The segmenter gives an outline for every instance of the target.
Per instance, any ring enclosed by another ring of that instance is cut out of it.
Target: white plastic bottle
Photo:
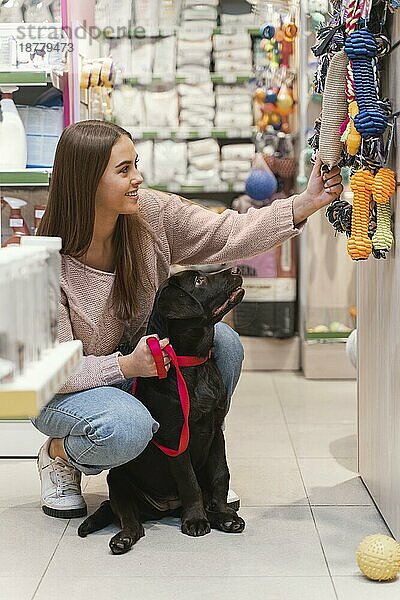
[[[27,141],[23,123],[13,100],[12,94],[19,89],[13,86],[2,86],[0,90],[2,94],[2,98],[0,102],[0,171],[11,170],[25,169],[27,162]]]

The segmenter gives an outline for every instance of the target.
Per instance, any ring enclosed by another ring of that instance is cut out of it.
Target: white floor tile
[[[38,508],[27,509],[19,508],[5,508],[0,510],[0,577],[6,577],[11,578],[21,575],[25,577],[37,577],[43,573],[49,562],[55,549],[61,538],[68,524],[68,520],[57,519],[48,517]]]
[[[239,512],[246,522],[246,530],[241,534],[227,534],[213,530],[210,534],[199,538],[192,538],[181,533],[178,519],[165,519],[161,522],[146,523],[146,536],[139,541],[130,552],[122,556],[112,556],[108,547],[109,540],[118,530],[114,525],[83,539],[79,538],[76,532],[79,520],[71,524],[58,547],[47,572],[52,578],[65,577],[123,577],[130,576],[159,577],[176,576],[178,566],[184,564],[185,573],[200,577],[216,571],[220,577],[245,576],[249,577],[268,576],[327,576],[328,572],[321,550],[319,540],[309,508],[300,506],[296,507],[246,508]]]
[[[333,381],[321,380],[308,380],[304,378],[301,372],[292,373],[274,372],[272,376],[279,399],[285,402],[292,399],[301,399],[310,400],[329,401],[333,404],[343,401],[353,404],[355,402],[357,393],[357,384],[355,380],[337,380]]]
[[[289,431],[297,457],[302,458],[325,458],[329,457],[346,458],[357,458],[357,443],[356,426],[352,424],[288,424]]]
[[[180,600],[230,600],[298,600],[302,599],[313,600],[335,600],[332,583],[329,577],[230,577],[224,578],[217,575],[201,577],[184,576],[180,577],[174,576],[166,578],[156,577],[99,577],[93,580],[84,578],[77,580],[62,578],[57,578],[57,594],[54,596],[54,581],[47,573],[34,600],[47,600],[51,597],[55,600],[70,600],[76,598],[80,598],[83,590],[85,600],[119,600],[133,597],[141,599]]]
[[[19,574],[12,577],[0,577],[0,600],[31,600],[34,592],[40,581],[40,576],[34,577],[23,577],[20,572]],[[55,599],[54,593],[51,597]]]
[[[399,578],[390,582],[378,582],[370,580],[361,574],[357,574],[352,577],[346,577],[336,576],[332,579],[336,590],[338,600],[370,600],[394,600],[400,597],[400,582]]]
[[[253,424],[246,427],[241,426],[239,421],[227,422],[226,426],[225,435],[227,454],[229,458],[294,458],[294,451],[286,426],[279,427],[274,424],[263,424],[262,421],[254,420]]]
[[[359,573],[356,558],[357,547],[363,538],[370,534],[381,533],[387,535],[391,535],[375,507],[361,506],[347,506],[323,507],[319,506],[312,508],[330,570],[333,575],[353,576]]]
[[[301,384],[294,378],[286,379],[279,378],[277,385],[277,392],[288,423],[355,423],[357,419],[357,401],[356,384],[352,382],[337,382],[339,388],[335,389],[336,384],[326,385],[326,382],[304,380]]]
[[[309,505],[300,474],[296,459],[287,458],[265,458],[261,459],[239,458],[230,458],[229,463],[231,478],[231,486],[240,497],[242,506],[301,505]]]
[[[241,375],[240,379],[234,394],[233,399],[244,403],[248,406],[264,406],[266,401],[271,401],[273,398],[278,399],[272,375],[269,373],[253,371],[254,372],[244,371]]]
[[[29,459],[0,459],[0,508],[12,507],[15,508],[29,508],[40,507],[40,488],[39,477],[35,460]]]
[[[307,491],[311,505],[372,505],[373,502],[362,481],[357,472],[357,462],[355,458],[299,458],[299,463],[300,469]]]

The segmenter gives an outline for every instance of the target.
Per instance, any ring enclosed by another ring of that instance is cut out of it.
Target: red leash
[[[188,447],[190,434],[188,421],[190,409],[190,400],[186,383],[179,367],[196,366],[203,364],[211,357],[211,350],[206,358],[201,358],[190,356],[177,356],[169,343],[164,349],[169,356],[173,365],[175,366],[177,377],[178,389],[184,420],[180,437],[179,445],[177,450],[166,447],[159,443],[153,438],[153,443],[168,456],[177,456],[184,452]],[[146,342],[150,350],[155,361],[158,377],[165,380],[168,374],[165,368],[163,355],[158,339],[154,337],[148,337]],[[136,393],[137,378],[135,378],[132,387],[132,396]]]

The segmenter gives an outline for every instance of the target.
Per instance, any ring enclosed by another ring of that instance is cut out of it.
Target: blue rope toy
[[[366,140],[379,137],[384,133],[388,124],[388,119],[386,114],[379,108],[374,69],[374,61],[378,52],[377,44],[373,35],[366,27],[351,34],[347,37],[345,44],[345,51],[348,57],[352,62],[356,100],[359,108],[359,112],[354,119],[354,123],[355,127],[365,141]]]

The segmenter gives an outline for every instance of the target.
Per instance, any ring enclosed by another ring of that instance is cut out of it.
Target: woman
[[[145,329],[158,285],[168,277],[170,265],[226,263],[261,253],[298,234],[308,216],[337,197],[342,191],[339,169],[335,168],[322,177],[319,159],[314,168],[306,191],[294,197],[276,201],[270,206],[240,214],[230,209],[219,215],[172,195],[150,190],[139,190],[143,180],[138,169],[138,157],[130,134],[116,125],[99,121],[82,121],[65,129],[57,146],[47,208],[38,231],[38,235],[59,236],[63,239],[60,321],[60,342],[78,338],[83,342],[84,358],[79,370],[69,377],[59,392],[32,422],[38,429],[50,437],[39,451],[38,466],[41,482],[41,502],[44,512],[51,516],[68,518],[86,515],[86,506],[80,487],[81,473],[96,474],[129,461],[141,453],[159,427],[148,411],[130,392],[133,376],[152,377],[156,375],[156,367],[146,343]],[[240,375],[243,350],[238,334],[224,323],[217,323],[213,353],[231,398]],[[117,349],[123,338],[134,350],[124,357]],[[169,356],[164,352],[164,364],[169,368]],[[162,349],[168,344],[168,338],[160,341]]]

